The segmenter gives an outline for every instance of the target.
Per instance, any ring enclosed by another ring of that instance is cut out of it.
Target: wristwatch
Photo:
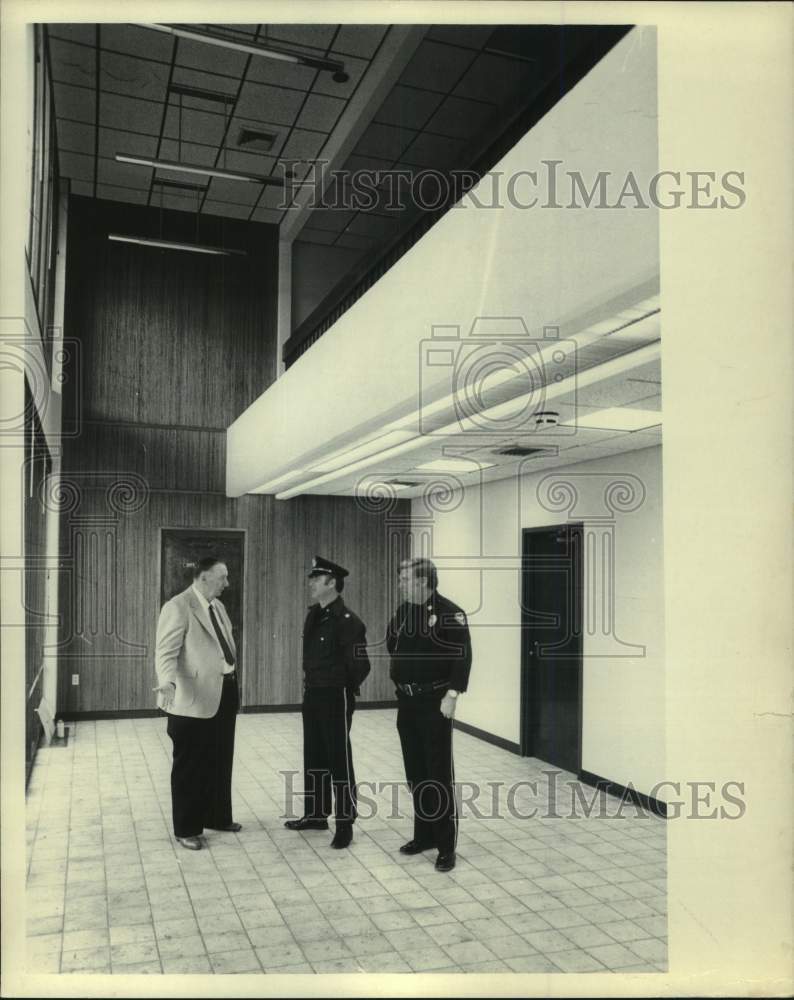
[[[459,692],[453,689],[448,689],[446,693],[454,699],[458,698]]]

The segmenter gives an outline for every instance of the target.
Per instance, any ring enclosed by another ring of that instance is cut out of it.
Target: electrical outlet
[[[72,682],[72,686],[78,686],[79,684],[79,674],[73,674],[71,684]]]

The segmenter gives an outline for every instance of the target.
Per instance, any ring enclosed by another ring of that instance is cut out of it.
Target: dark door
[[[229,585],[220,598],[228,613],[231,621],[237,650],[238,670],[242,664],[244,553],[244,533],[240,531],[230,531],[191,529],[163,529],[161,544],[161,604],[192,584],[194,566],[205,556],[215,556],[227,565],[229,576]]]
[[[562,769],[578,773],[581,767],[582,593],[582,527],[578,524],[567,524],[555,527],[524,530],[522,543],[522,754],[537,758]]]

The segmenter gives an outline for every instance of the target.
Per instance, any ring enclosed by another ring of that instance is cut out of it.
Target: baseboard
[[[584,783],[608,794],[637,805],[654,814],[663,818],[667,818],[667,803],[644,794],[631,787],[627,787],[618,783],[594,774],[585,770],[579,770],[578,779]]]
[[[248,714],[281,713],[286,712],[300,712],[302,707],[300,703],[295,704],[265,705],[246,705],[241,709],[241,713]],[[355,707],[356,711],[360,710],[394,708],[396,707],[396,700],[389,701],[357,701]]]
[[[152,709],[119,710],[109,711],[90,711],[80,712],[72,711],[58,712],[57,717],[67,722],[95,721],[142,718],[154,718],[163,715],[158,708]]]
[[[520,745],[463,722],[456,719],[453,721],[454,729],[459,729],[466,733],[509,752],[519,756],[521,755]]]

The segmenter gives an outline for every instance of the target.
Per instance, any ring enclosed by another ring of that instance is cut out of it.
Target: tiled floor
[[[511,972],[665,971],[666,967],[665,822],[605,796],[596,797],[592,815],[571,814],[577,788],[590,804],[595,793],[560,772],[552,798],[544,764],[519,758],[456,730],[455,753],[457,781],[479,783],[479,798],[466,786],[459,835],[457,869],[446,875],[433,870],[434,852],[407,858],[397,852],[412,830],[405,786],[363,792],[378,810],[363,801],[352,848],[335,852],[325,831],[297,834],[283,829],[285,786],[281,771],[301,768],[301,722],[296,713],[239,716],[234,788],[235,818],[244,824],[241,834],[207,833],[205,850],[190,853],[173,842],[170,825],[170,746],[163,719],[85,722],[73,726],[68,746],[39,750],[28,792],[28,969],[40,972],[152,973]],[[358,711],[352,729],[358,782],[404,781],[393,710]],[[494,808],[494,782],[503,782]]]

